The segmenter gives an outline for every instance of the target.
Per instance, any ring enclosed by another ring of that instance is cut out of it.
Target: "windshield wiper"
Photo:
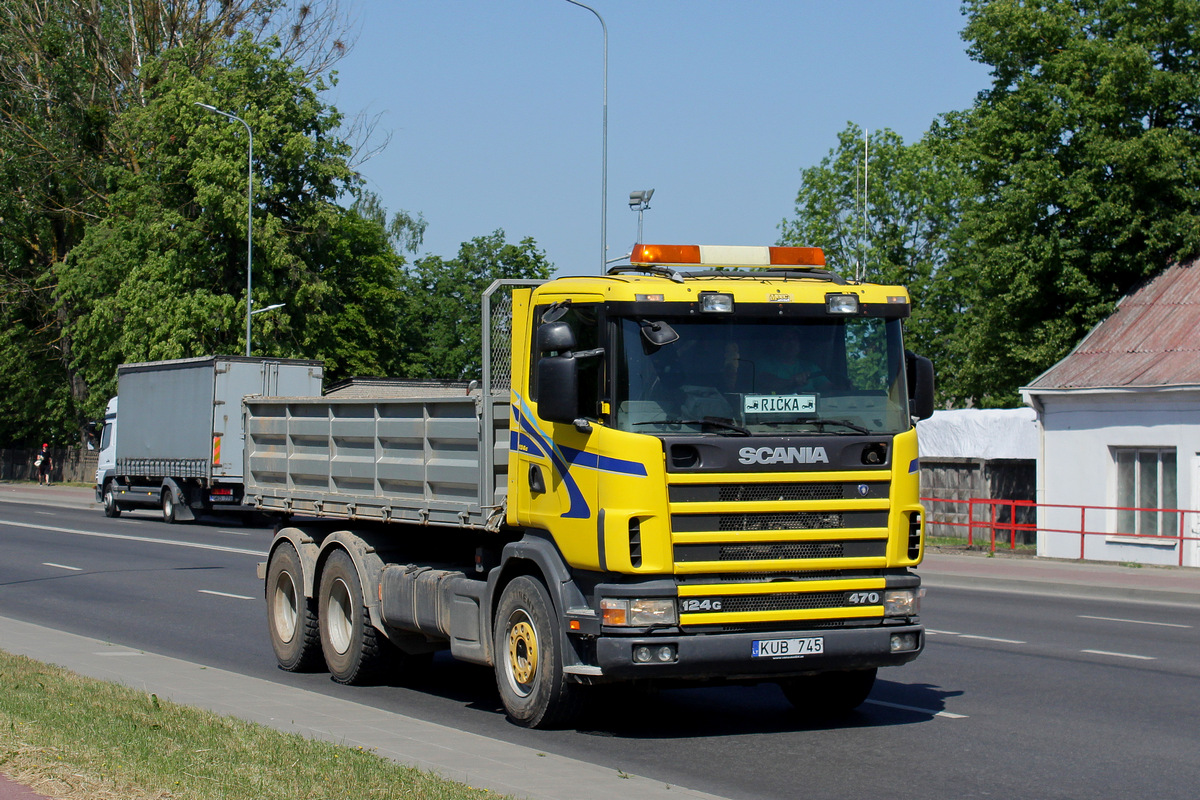
[[[772,421],[760,423],[772,427],[801,424],[809,424],[817,426],[823,433],[826,425],[831,425],[841,426],[863,434],[868,434],[872,432],[869,429],[863,426],[844,420],[821,418],[800,418],[787,421]]]
[[[670,419],[639,421],[632,423],[636,425],[693,425],[708,426],[743,436],[750,436],[751,432],[746,428],[736,424],[731,418],[705,417],[701,419]]]

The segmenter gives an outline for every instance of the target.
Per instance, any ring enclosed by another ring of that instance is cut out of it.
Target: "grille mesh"
[[[787,484],[752,484],[720,485],[719,490],[719,501],[724,502],[750,502],[816,500],[837,500],[844,499],[843,484],[821,484],[789,483]]]
[[[745,612],[820,609],[841,607],[845,605],[843,592],[820,592],[816,593],[790,593],[774,595],[755,595],[728,597],[722,599],[722,613],[738,613]]]
[[[836,542],[793,542],[789,543],[777,543],[734,545],[722,545],[719,549],[719,561],[744,561],[776,559],[807,559],[838,558],[843,556],[843,544]]]
[[[845,527],[843,517],[840,513],[812,512],[770,512],[768,513],[726,514],[719,515],[719,530],[723,532],[734,531],[749,531],[803,529],[837,529]]]

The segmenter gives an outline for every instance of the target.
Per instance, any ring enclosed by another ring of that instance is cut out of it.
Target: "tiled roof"
[[[1200,259],[1173,265],[1122,299],[1113,313],[1090,332],[1071,353],[1024,388],[1034,390],[1109,388],[1139,388],[1181,386],[1200,386]]]

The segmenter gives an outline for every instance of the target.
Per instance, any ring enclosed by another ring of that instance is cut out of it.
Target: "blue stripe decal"
[[[549,436],[537,426],[532,412],[521,397],[513,393],[517,401],[511,409],[520,430],[511,432],[509,449],[514,452],[525,452],[540,457],[548,458],[561,477],[570,499],[570,507],[561,517],[568,518],[590,518],[591,512],[587,502],[570,472],[572,467],[628,476],[644,477],[648,475],[645,465],[641,463],[597,454],[568,447],[558,447]]]

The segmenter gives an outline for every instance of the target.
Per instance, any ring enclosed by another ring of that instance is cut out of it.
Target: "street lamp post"
[[[246,298],[247,298],[245,354],[248,358],[251,354],[251,322],[253,314],[252,293],[252,218],[253,196],[253,133],[247,122],[234,114],[228,113],[208,104],[196,102],[197,105],[227,118],[241,123],[245,128],[249,137],[248,160],[248,186],[247,193],[248,201],[247,228],[247,279]]]
[[[603,97],[602,154],[602,195],[601,218],[601,274],[605,274],[607,249],[606,236],[607,180],[607,84],[608,62],[608,41],[606,24],[600,14],[593,8],[577,0],[566,0],[568,2],[592,12],[602,25],[604,60]]]
[[[643,212],[650,208],[650,200],[654,192],[654,189],[635,191],[631,192],[629,198],[629,205],[631,209],[638,211],[638,227],[637,244],[643,244]]]

